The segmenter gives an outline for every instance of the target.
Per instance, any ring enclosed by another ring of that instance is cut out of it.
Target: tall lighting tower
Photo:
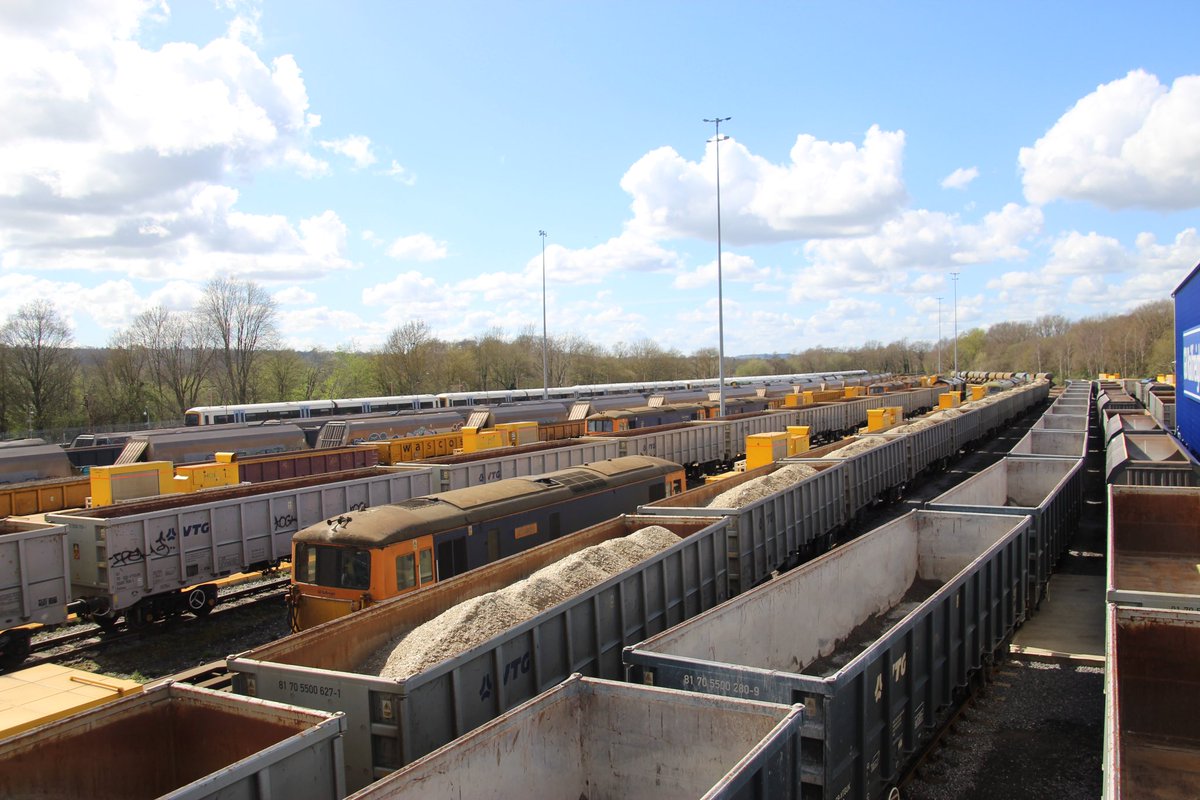
[[[952,279],[954,290],[953,300],[954,342],[954,373],[957,378],[958,372],[958,361],[957,346],[958,342],[957,323],[957,284],[960,273],[957,272],[950,273]]]
[[[543,362],[543,399],[548,399],[548,374],[547,345],[546,300],[546,280],[545,257],[545,238],[548,234],[543,230],[539,230],[538,233],[541,239],[542,249],[542,300],[543,322],[543,346],[542,350]]]
[[[719,126],[722,122],[729,121],[731,117],[715,117],[711,119],[704,119],[703,122],[714,124],[714,137],[706,141],[714,143],[716,168],[717,235],[718,301],[719,344],[719,362],[718,366],[719,390],[719,415],[724,417],[725,413],[724,356],[723,339],[723,299],[722,276],[721,232],[720,176],[719,165],[719,144],[730,137],[719,134]]]
[[[938,307],[938,360],[937,372],[940,377],[942,370],[941,351],[942,345],[942,303],[943,297],[939,296],[937,299],[939,304]]]

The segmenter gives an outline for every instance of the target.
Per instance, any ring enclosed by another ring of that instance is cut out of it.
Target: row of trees
[[[381,347],[367,353],[354,349],[295,351],[280,346],[277,309],[270,295],[254,282],[217,278],[206,285],[201,302],[191,313],[157,308],[144,312],[100,349],[73,348],[70,329],[51,303],[40,299],[24,306],[0,328],[0,430],[5,436],[58,429],[128,428],[155,423],[180,424],[185,409],[197,405],[440,392],[453,390],[541,387],[542,375],[541,337],[530,327],[511,337],[496,328],[469,340],[450,342],[437,339],[424,321],[409,321],[394,329]],[[963,370],[1051,372],[1069,378],[1115,371],[1131,376],[1173,371],[1173,313],[1169,300],[1142,305],[1126,315],[1071,320],[1050,315],[1031,322],[1003,323],[964,332],[957,340],[957,364]],[[604,348],[574,333],[550,339],[547,354],[550,385],[565,385],[716,376],[717,348],[704,348],[687,355],[646,340]],[[727,376],[855,369],[900,373],[929,373],[953,369],[956,343],[903,340],[886,344],[872,341],[859,348],[809,348],[794,354],[727,358]]]

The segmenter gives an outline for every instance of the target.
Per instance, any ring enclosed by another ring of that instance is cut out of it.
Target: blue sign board
[[[1181,367],[1179,377],[1179,387],[1184,395],[1196,401],[1200,401],[1200,326],[1181,332]]]
[[[1200,264],[1179,285],[1173,294],[1175,306],[1176,360],[1176,427],[1178,436],[1191,452],[1194,458],[1200,458]]]

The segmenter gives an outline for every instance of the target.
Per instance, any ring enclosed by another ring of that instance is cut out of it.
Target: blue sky
[[[74,326],[77,343],[98,346],[149,306],[190,309],[207,279],[224,274],[258,281],[277,299],[284,341],[298,348],[376,347],[394,327],[419,318],[444,340],[541,329],[541,229],[545,229],[549,334],[578,336],[605,346],[647,339],[688,353],[717,343],[715,177],[711,117],[722,115],[721,180],[726,353],[741,354],[937,337],[939,295],[944,335],[950,335],[956,271],[959,329],[1054,313],[1072,318],[1118,312],[1168,294],[1200,257],[1194,210],[1200,203],[1200,69],[1190,54],[1200,9],[1195,3],[974,3],[446,2],[176,2],[7,0],[0,13],[0,315],[37,296],[51,298]]]

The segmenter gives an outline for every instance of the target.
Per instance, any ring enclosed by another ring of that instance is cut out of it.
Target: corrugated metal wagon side
[[[924,428],[903,433],[892,433],[885,431],[877,435],[890,439],[902,439],[905,445],[908,482],[914,480],[925,471],[947,464],[956,454],[952,425],[947,421],[941,421]]]
[[[950,706],[956,692],[1007,639],[1015,624],[1014,606],[1026,576],[1026,518],[914,511],[689,621],[625,650],[629,680],[669,688],[772,702],[803,703],[802,798],[883,798],[898,778],[902,766],[919,749]]]
[[[876,447],[849,456],[833,456],[832,453],[857,441],[864,437],[855,437],[812,451],[803,458],[785,459],[782,463],[802,463],[814,467],[823,463],[842,463],[845,467],[843,473],[848,520],[854,519],[867,507],[878,502],[895,499],[901,492],[908,478],[908,461],[907,446],[904,440],[898,437]]]
[[[350,800],[398,800],[435,797],[603,797],[651,800],[667,797],[730,800],[795,797],[803,708],[687,694],[576,676],[352,796]]]
[[[576,672],[609,679],[622,677],[621,649],[726,600],[726,559],[729,522],[725,519],[623,516],[410,594],[228,659],[236,692],[347,713],[346,745],[347,785],[358,789],[524,702]],[[507,586],[584,547],[627,534],[650,525],[661,525],[686,538],[677,544],[458,655],[402,680],[364,673],[362,664],[397,638],[460,603]]]
[[[724,492],[776,472],[782,465],[772,464],[639,507],[638,514],[692,517],[724,516],[729,519],[729,596],[733,596],[769,577],[774,570],[788,568],[826,549],[833,533],[846,525],[846,510],[844,495],[843,464],[837,461],[811,465],[818,470],[816,474],[739,508],[711,508],[708,504]]]

